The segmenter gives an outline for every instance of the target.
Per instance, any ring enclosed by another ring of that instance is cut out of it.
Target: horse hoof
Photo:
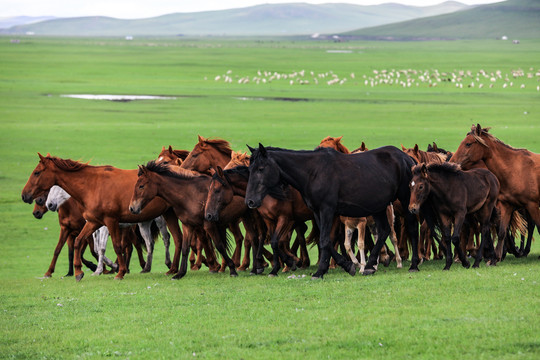
[[[352,267],[351,265],[348,272],[351,276],[355,276],[356,274],[356,268],[353,263]]]
[[[51,278],[52,277],[51,274],[46,274],[42,277],[45,278]],[[66,276],[68,276],[67,274]]]
[[[462,266],[467,269],[469,269],[471,265],[470,264],[468,261],[464,263],[463,262]]]
[[[238,277],[238,274],[236,273],[232,273],[231,272],[230,277],[234,277],[234,278]]]
[[[362,274],[366,276],[368,275],[372,275],[377,271],[374,269],[370,268],[368,269],[364,269],[363,273]]]
[[[150,270],[143,269],[140,273],[142,274],[146,273],[150,273]]]
[[[419,272],[420,270],[416,267],[411,267],[409,270],[409,272]]]
[[[121,276],[118,275],[114,277],[114,280],[123,280],[124,278],[125,277]]]
[[[241,266],[236,269],[239,271],[246,271],[248,267],[249,266]]]
[[[184,275],[177,274],[175,275],[170,279],[173,280],[180,280]]]
[[[80,273],[80,274],[76,276],[76,280],[77,282],[81,281],[84,276],[84,273]]]

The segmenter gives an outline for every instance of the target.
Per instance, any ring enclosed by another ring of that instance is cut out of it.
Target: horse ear
[[[42,161],[46,158],[38,152],[38,155],[40,159],[40,161]]]
[[[422,163],[421,173],[422,177],[426,178],[428,177],[427,168],[425,164],[426,163]]]
[[[256,150],[253,148],[247,144],[246,145],[252,154],[254,154],[252,153]]]
[[[401,144],[402,150],[403,151],[408,150],[402,145],[404,144]]]
[[[336,142],[340,142],[343,137],[344,136],[339,136],[341,137],[336,138]]]
[[[223,168],[222,170],[221,166],[218,165],[216,171],[219,177],[223,178],[224,177]]]
[[[143,165],[139,165],[138,168],[138,176],[141,176],[142,174],[146,173],[146,167]]]
[[[205,138],[201,137],[203,136],[198,135],[198,141],[200,145],[204,145],[205,142]]]
[[[364,142],[362,142],[360,149],[362,151],[366,151],[366,146]]]
[[[260,143],[259,144],[259,151],[262,156],[266,156],[267,154],[266,148]]]
[[[482,128],[480,124],[477,124],[476,129],[476,133],[477,135],[481,135],[482,131]]]
[[[436,143],[434,141],[433,144],[433,148],[435,152],[438,152],[438,148]]]
[[[416,153],[418,153],[419,149],[418,144],[415,144],[414,151]]]
[[[169,145],[168,150],[169,153],[172,154],[173,154],[173,150],[171,145]]]

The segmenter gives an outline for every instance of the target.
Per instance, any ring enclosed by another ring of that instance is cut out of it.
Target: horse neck
[[[231,156],[230,154],[228,155],[218,150],[214,150],[211,159],[211,167],[215,167],[219,166],[223,168],[224,167],[231,161]]]
[[[303,153],[285,152],[273,151],[269,153],[276,162],[280,171],[280,177],[287,183],[302,193],[303,184],[306,184],[309,177],[309,172],[314,168],[310,166],[304,166],[311,164],[311,161],[306,161],[309,153]]]
[[[507,165],[513,163],[515,158],[518,154],[515,150],[508,147],[491,139],[485,142],[488,144],[489,148],[490,155],[486,156],[482,159],[489,170],[499,179],[503,179],[507,176],[512,172],[511,166]]]
[[[151,180],[157,185],[157,195],[170,204],[181,206],[186,206],[186,204],[192,201],[205,201],[207,194],[210,181],[208,177],[180,178],[164,176],[164,175],[155,174]]]
[[[436,173],[430,172],[429,176],[430,192],[429,196],[438,200],[447,199],[450,194],[449,190],[451,178],[453,177],[452,175],[448,176],[445,174]],[[439,200],[434,202],[440,202]]]
[[[248,178],[245,177],[240,174],[236,173],[229,173],[227,175],[229,179],[229,183],[233,189],[234,195],[245,197],[248,182]]]
[[[79,203],[84,206],[87,200],[94,188],[93,184],[90,184],[96,177],[95,167],[88,166],[76,171],[66,171],[56,167],[56,185],[60,186],[63,190]]]

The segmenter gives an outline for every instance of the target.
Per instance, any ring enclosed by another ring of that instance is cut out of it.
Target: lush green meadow
[[[247,150],[245,143],[311,150],[326,136],[344,136],[343,143],[353,149],[363,141],[371,148],[387,145],[425,148],[430,142],[454,151],[472,124],[492,127],[492,133],[506,143],[540,153],[540,51],[540,40],[523,40],[517,45],[502,41],[426,42],[411,43],[369,42],[330,43],[271,39],[133,39],[21,38],[18,44],[0,36],[0,246],[0,358],[206,358],[334,358],[533,359],[540,357],[540,246],[537,241],[527,259],[516,259],[511,256],[497,266],[466,270],[456,263],[449,272],[442,272],[443,262],[431,261],[420,266],[421,272],[411,274],[392,265],[370,277],[351,277],[341,270],[331,270],[323,281],[311,281],[309,275],[315,268],[274,278],[209,274],[207,270],[191,271],[181,281],[170,281],[165,272],[162,242],[158,242],[152,274],[139,274],[137,264],[122,282],[108,275],[92,278],[90,270],[81,282],[62,277],[67,271],[67,251],[62,254],[52,279],[39,279],[47,269],[60,232],[55,213],[36,221],[31,214],[32,206],[22,203],[20,193],[41,153],[131,169],[156,157],[163,145],[191,150],[198,136],[226,138],[235,150]],[[115,102],[66,98],[64,94],[117,94],[174,96],[175,100]],[[411,86],[381,81],[381,74],[412,78]],[[333,74],[345,82],[328,86]],[[263,73],[289,74],[271,79]],[[422,73],[433,82],[419,80]],[[249,76],[248,84],[237,82]]]

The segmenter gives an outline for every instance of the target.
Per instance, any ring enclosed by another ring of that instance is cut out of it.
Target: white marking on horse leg
[[[354,231],[354,229],[349,227],[347,224],[346,229],[346,234],[345,243],[344,243],[347,253],[350,257],[352,262],[353,262],[358,269],[360,266],[356,257],[351,247],[351,242]]]
[[[146,222],[138,223],[139,229],[144,240],[146,245],[147,253],[147,259],[146,264],[142,272],[149,272],[151,271],[153,255],[153,250],[154,246],[151,231],[151,220]]]
[[[166,223],[164,218],[162,217],[164,216],[160,216],[155,219],[156,223],[162,236],[164,245],[165,247],[165,263],[168,267],[171,264],[169,247],[170,249],[170,235],[167,229]]]

